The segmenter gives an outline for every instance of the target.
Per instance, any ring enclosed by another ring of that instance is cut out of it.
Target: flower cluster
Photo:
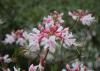
[[[23,46],[24,41],[25,43],[23,35],[23,30],[21,29],[16,30],[18,31],[12,31],[11,34],[6,34],[6,37],[4,41],[2,42],[6,44],[11,44],[15,42],[18,43],[18,44]]]
[[[95,71],[93,70],[92,69],[87,66],[89,65],[85,65],[82,61],[76,60],[75,61],[71,63],[71,67],[69,64],[66,64],[66,70],[64,71],[68,70],[66,71]],[[64,70],[64,69],[63,68],[63,70]]]
[[[7,63],[8,63],[12,62],[12,60],[7,53],[6,55],[2,56],[0,56],[0,62],[4,61],[2,62]]]
[[[29,33],[25,31],[22,30],[22,29],[15,31],[14,30],[11,34],[7,34],[5,40],[3,42],[6,44],[11,44],[15,42],[20,45],[22,46],[26,45],[25,44],[27,40],[29,42],[28,46],[33,48],[31,50],[35,51],[34,47],[35,48],[38,48],[38,50],[40,46],[43,46],[45,50],[45,48],[50,48],[48,49],[52,52],[55,52],[55,49],[56,45],[58,44],[57,41],[63,42],[64,45],[69,46],[74,45],[75,43],[75,39],[71,32],[70,32],[68,27],[66,28],[65,28],[62,26],[64,22],[63,18],[62,20],[63,13],[60,13],[56,11],[53,11],[51,14],[46,17],[44,17],[42,23],[38,25],[38,28],[33,28],[31,33]],[[52,50],[53,48],[54,50]]]
[[[81,21],[83,25],[88,25],[89,26],[96,21],[95,18],[96,17],[93,17],[91,13],[90,13],[86,10],[87,11],[82,10],[79,10],[75,11],[69,11],[68,14],[70,16],[74,19],[72,20],[77,20]]]
[[[69,71],[87,71],[86,66],[82,64],[78,63],[73,63],[72,66],[73,68],[70,67],[68,63],[66,66],[66,69]]]
[[[77,43],[76,45],[76,40],[72,33],[72,32],[69,31],[69,27],[64,28],[63,26],[64,22],[63,18],[62,20],[63,13],[57,12],[58,11],[54,11],[52,12],[48,15],[49,16],[43,18],[42,22],[39,25],[38,23],[38,27],[32,28],[32,31],[30,32],[24,31],[23,29],[19,29],[15,31],[15,30],[10,33],[12,34],[6,34],[6,38],[4,39],[3,43],[7,44],[11,44],[16,43],[20,45],[22,47],[27,47],[25,48],[29,50],[29,52],[26,52],[25,55],[30,56],[34,58],[34,56],[37,56],[34,53],[35,52],[40,51],[40,47],[43,47],[44,51],[46,51],[46,54],[41,58],[40,56],[40,63],[38,65],[34,66],[33,64],[29,67],[29,71],[37,71],[39,68],[39,71],[43,71],[44,69],[44,64],[46,57],[48,53],[49,52],[54,53],[56,49],[57,45],[61,44],[61,47],[69,47],[73,45],[75,45],[76,47]],[[95,18],[95,17],[91,16],[93,15],[88,12],[89,11],[78,10],[76,11],[70,11],[68,12],[69,16],[71,16],[74,20],[79,21],[81,21],[83,25],[87,25],[89,26],[96,21]],[[67,63],[66,68],[69,71],[84,71],[88,70],[85,68],[87,67],[82,64],[78,63],[76,63],[72,64],[72,69]],[[31,56],[30,52],[34,52]]]
[[[32,64],[31,64],[28,71],[39,71],[37,70],[41,71],[45,70],[43,69],[45,68],[40,65],[40,64],[35,66]]]

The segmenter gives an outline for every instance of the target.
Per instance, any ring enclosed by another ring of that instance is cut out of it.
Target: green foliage
[[[100,21],[100,9],[99,4],[100,6],[100,0],[0,0],[0,19],[1,19],[5,22],[2,24],[0,24],[0,40],[3,40],[5,34],[10,32],[12,29],[21,28],[29,29],[38,24],[38,22],[40,22],[44,16],[47,16],[51,9],[52,10],[57,10],[63,12],[64,12],[64,17],[63,17],[65,21],[65,25],[70,27],[73,32],[75,32],[74,30],[77,30],[79,31],[76,32],[81,32],[78,29],[84,28],[85,27],[81,25],[78,27],[75,25],[73,25],[74,20],[73,22],[68,15],[68,11],[70,10],[81,9],[86,9],[94,13],[94,14],[98,20],[99,23]],[[94,61],[95,61],[95,57],[94,56],[97,52],[97,54],[100,53],[100,31],[99,33],[100,28],[100,24],[98,23],[96,23],[95,29],[94,26],[92,26],[93,28],[96,32],[97,33],[96,36],[92,37],[92,40],[86,43],[88,44],[84,46],[85,48],[80,49],[80,50],[84,56],[87,55],[87,58],[85,58],[86,62],[87,60]],[[6,52],[12,55],[16,55],[20,59],[21,58],[18,52],[21,49],[15,49],[19,47],[15,45],[12,46],[10,45],[4,46],[1,42],[0,44],[0,53],[5,52],[3,51],[8,51]],[[66,57],[69,57],[70,60],[74,55],[75,52],[72,49],[72,52],[69,48],[69,50],[65,50],[66,53],[67,51]],[[52,71],[57,71],[56,68],[57,70],[57,65],[52,65],[54,66],[51,66]],[[79,37],[82,36],[80,35],[82,34],[78,33]],[[24,64],[23,60],[21,60],[22,64]],[[69,62],[67,61],[70,61],[66,59],[65,61]]]

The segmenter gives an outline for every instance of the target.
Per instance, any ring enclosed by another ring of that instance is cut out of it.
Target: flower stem
[[[78,56],[79,60],[81,60],[81,56],[80,58],[81,54],[81,53],[77,47],[76,46],[76,50],[78,54],[77,58]]]
[[[80,56],[80,53],[77,47],[76,49],[77,52]]]
[[[49,52],[49,49],[47,47],[45,55],[40,57],[40,63],[39,64],[43,67],[44,67],[46,58]],[[36,71],[40,70],[39,69],[38,67]]]
[[[62,49],[64,41],[64,39],[62,39],[61,48],[61,59],[63,55],[62,54]]]
[[[73,28],[76,32],[76,28],[78,20],[77,18],[73,23]]]
[[[49,52],[49,49],[47,47],[46,52],[46,53],[43,59],[43,63],[45,61],[47,56]]]

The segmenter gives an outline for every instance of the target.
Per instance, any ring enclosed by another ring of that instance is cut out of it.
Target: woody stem
[[[47,47],[46,51],[45,56],[40,58],[40,62],[43,67],[45,63],[44,63],[49,52],[49,49]]]
[[[49,50],[47,47],[45,55],[43,56],[45,57],[41,56],[40,59],[40,63],[39,64],[43,67],[44,67],[46,58],[48,54]],[[38,71],[39,67],[38,67],[36,71]]]

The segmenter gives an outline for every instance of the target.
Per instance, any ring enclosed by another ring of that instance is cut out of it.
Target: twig
[[[43,67],[44,67],[46,58],[49,52],[49,49],[47,47],[46,52],[44,58],[42,55],[40,58],[40,63],[39,64]],[[36,71],[40,70],[39,69],[39,67],[38,67]]]

